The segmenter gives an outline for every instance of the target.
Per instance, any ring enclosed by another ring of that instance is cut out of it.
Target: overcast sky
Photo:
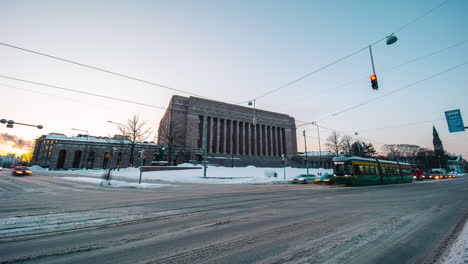
[[[0,1],[0,42],[83,63],[213,99],[238,104],[257,97],[256,108],[288,114],[300,121],[319,121],[322,146],[332,129],[350,134],[374,144],[379,151],[382,144],[415,144],[432,149],[432,125],[437,128],[447,152],[462,154],[468,159],[468,132],[449,133],[444,115],[447,110],[460,109],[468,127],[468,94],[466,85],[468,77],[468,0],[322,1],[61,1]],[[80,133],[70,128],[86,130],[92,135],[103,136],[119,133],[116,127],[106,121],[123,123],[135,113],[156,130],[165,110],[64,91],[0,77],[1,104],[0,117],[26,123],[43,125],[44,129],[16,126],[12,129],[0,125],[0,134],[6,133],[28,140],[53,131],[71,136]],[[189,95],[0,45],[0,75],[166,107],[172,94]],[[372,73],[369,51],[364,48],[394,32],[399,40],[390,47],[382,41],[372,46],[380,90],[371,90],[369,77]],[[308,150],[318,150],[317,128],[311,125],[298,127],[298,151],[303,151],[302,129],[306,129]],[[273,93],[265,94],[361,49],[358,53]],[[1,151],[9,151],[8,143],[0,142]]]

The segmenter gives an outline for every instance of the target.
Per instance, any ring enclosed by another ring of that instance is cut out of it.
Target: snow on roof
[[[312,152],[307,152],[307,156],[318,156],[316,157],[321,156],[336,156],[336,154],[332,152],[324,151],[322,152],[314,151]],[[303,153],[297,153],[298,156],[305,156],[305,152],[301,152]]]
[[[81,142],[96,143],[100,143],[121,144],[127,144],[132,143],[128,140],[118,140],[110,138],[99,138],[91,136],[87,136],[83,135],[79,137],[68,137],[63,134],[51,133],[44,138],[48,140],[66,141]],[[139,142],[138,144],[152,145],[156,146],[157,144],[153,142]]]
[[[410,165],[409,163],[399,162],[387,160],[372,158],[367,158],[356,156],[343,156],[341,157],[337,157],[333,158],[333,161],[341,161],[356,160],[365,161],[374,162],[377,160],[382,163],[392,164],[409,165]]]

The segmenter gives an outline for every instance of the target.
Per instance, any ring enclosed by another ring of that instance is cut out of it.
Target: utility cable
[[[66,62],[69,63],[88,68],[96,70],[110,74],[126,78],[132,80],[155,86],[182,93],[187,94],[205,99],[209,99],[209,98],[189,92],[164,85],[145,80],[127,75],[100,68],[93,66],[66,59],[51,55],[36,51],[5,43],[0,42],[0,45],[20,50],[39,55]]]
[[[255,100],[262,98],[275,92],[279,90],[289,86],[302,80],[329,67],[357,54],[369,48],[369,46],[373,46],[386,39],[387,36],[383,38],[378,40],[373,43],[362,48],[352,53],[334,61],[334,62],[328,64],[314,71],[304,75],[279,87],[269,91],[252,99]],[[401,27],[391,34],[390,35],[400,32],[411,24],[428,15],[437,9],[441,7],[446,4],[450,0],[446,0],[438,5],[432,8],[421,16],[417,17]],[[243,104],[249,102],[250,101],[245,101],[238,104]]]
[[[376,97],[353,106],[337,112],[331,115],[317,120],[319,121],[313,121],[317,122],[325,120],[338,115],[375,101],[398,92],[405,89],[409,88],[426,81],[454,70],[468,64],[468,61],[466,61],[462,63],[450,68],[440,72],[431,75],[423,79],[417,81],[410,84],[389,92],[383,95]],[[308,122],[303,124],[297,126],[297,127],[312,124],[314,122]]]
[[[3,78],[18,81],[37,85],[44,86],[56,89],[64,90],[66,91],[84,94],[97,97],[114,100],[129,103],[145,106],[155,108],[166,110],[166,107],[157,106],[139,102],[129,100],[120,98],[103,95],[94,93],[86,92],[78,90],[62,87],[57,86],[43,83],[22,79],[6,76],[0,75],[0,78]]]

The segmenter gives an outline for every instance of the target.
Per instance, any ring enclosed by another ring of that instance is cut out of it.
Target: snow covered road
[[[461,223],[466,219],[468,182],[468,177],[428,184],[409,184],[363,187],[340,187],[316,185],[252,184],[208,184],[154,182],[162,185],[157,188],[111,188],[97,184],[69,181],[59,177],[82,177],[83,175],[38,172],[29,177],[14,177],[0,172],[0,263],[26,262],[31,263],[319,263],[417,263],[432,262],[442,256]]]

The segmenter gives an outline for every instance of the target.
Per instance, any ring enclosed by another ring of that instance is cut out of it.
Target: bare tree
[[[421,149],[422,148],[416,145],[406,144],[387,144],[382,147],[382,149],[388,158],[396,160],[403,160],[406,162],[414,163]]]
[[[329,151],[333,152],[337,155],[339,154],[340,148],[340,134],[335,131],[333,131],[331,135],[327,138],[327,142],[324,144],[328,147]]]
[[[340,143],[340,148],[342,152],[350,154],[352,151],[351,147],[354,141],[354,140],[351,136],[345,135],[344,135],[341,140]]]
[[[401,154],[400,150],[397,144],[385,144],[382,148],[383,151],[386,156],[390,159],[394,160],[398,160],[401,155]]]
[[[183,134],[183,130],[175,122],[171,122],[163,118],[163,122],[161,122],[159,127],[157,139],[158,143],[164,146],[167,153],[167,160],[170,165],[174,165],[172,163],[174,155],[178,155],[177,150],[185,149]]]
[[[137,143],[145,141],[149,136],[152,132],[151,128],[146,128],[146,121],[141,121],[137,115],[135,115],[127,120],[127,124],[119,127],[120,133],[124,136],[128,138],[130,147],[130,155],[129,162],[132,166],[134,161],[135,148]]]

